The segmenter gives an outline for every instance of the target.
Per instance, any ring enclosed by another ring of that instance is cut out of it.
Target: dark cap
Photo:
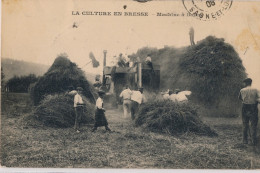
[[[252,83],[252,79],[250,78],[246,78],[243,82],[247,84],[251,84]]]

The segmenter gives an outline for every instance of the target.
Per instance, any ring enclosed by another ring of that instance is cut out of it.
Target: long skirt
[[[98,109],[97,107],[95,114],[95,126],[94,124],[95,127],[106,126],[108,125],[108,123],[103,110],[102,109]]]

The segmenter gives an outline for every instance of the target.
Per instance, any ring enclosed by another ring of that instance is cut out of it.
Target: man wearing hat
[[[82,97],[82,93],[83,89],[81,87],[77,87],[77,93],[74,97],[74,107],[76,116],[75,119],[75,123],[74,127],[77,133],[81,132],[79,130],[79,125],[81,118],[83,115],[84,103]]]
[[[257,109],[258,104],[260,101],[260,95],[258,90],[254,88],[251,87],[252,82],[252,78],[248,78],[243,81],[245,86],[245,88],[241,89],[239,94],[239,98],[242,102],[243,103],[242,108],[242,112],[243,132],[243,143],[246,144],[248,143],[248,129],[252,138],[252,144],[255,146],[257,143],[257,133],[258,113],[258,107]],[[250,121],[252,132],[250,133],[249,126],[249,121]]]
[[[95,120],[94,129],[93,127],[92,132],[96,131],[97,129],[97,127],[105,126],[105,128],[107,131],[111,131],[109,127],[108,128],[108,123],[106,118],[105,115],[105,110],[103,106],[103,101],[105,93],[103,90],[99,90],[98,93],[99,96],[97,100],[96,101],[96,107],[95,116]]]
[[[133,121],[135,118],[135,114],[136,114],[138,110],[140,105],[145,102],[146,102],[145,96],[143,94],[143,88],[141,87],[137,89],[139,90],[137,91],[132,91],[131,100],[132,100],[131,109],[131,117]]]
[[[71,84],[68,88],[67,94],[71,96],[75,96],[77,93],[76,89],[75,91],[74,88]]]

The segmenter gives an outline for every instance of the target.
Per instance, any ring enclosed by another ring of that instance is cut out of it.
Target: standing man
[[[245,88],[241,89],[239,94],[239,98],[242,102],[243,103],[242,107],[242,111],[243,131],[243,143],[246,144],[248,143],[248,129],[250,134],[249,123],[250,120],[252,132],[251,130],[252,144],[255,146],[257,143],[257,132],[258,114],[258,110],[257,105],[260,101],[259,99],[260,99],[259,91],[258,90],[251,87],[252,82],[252,78],[248,78],[243,81],[245,86]]]
[[[139,106],[145,102],[146,102],[146,99],[144,95],[143,94],[143,88],[141,87],[137,90],[139,91],[132,91],[131,100],[132,100],[131,111],[131,117],[133,121],[135,119],[135,115],[137,112],[139,108]]]
[[[82,93],[83,89],[81,87],[77,87],[77,93],[74,97],[74,107],[76,116],[75,119],[75,123],[74,128],[78,134],[80,132],[79,130],[79,126],[81,119],[81,118],[83,115],[84,103],[82,97]]]
[[[131,105],[131,98],[132,92],[129,87],[130,86],[126,85],[125,89],[122,91],[119,97],[123,98],[123,105],[124,117],[125,119],[128,115],[130,111]]]

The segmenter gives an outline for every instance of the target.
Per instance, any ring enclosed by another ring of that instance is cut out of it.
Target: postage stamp
[[[224,15],[231,7],[233,2],[233,0],[182,0],[184,6],[186,10],[187,10],[189,14],[201,20],[208,21],[217,19]]]

